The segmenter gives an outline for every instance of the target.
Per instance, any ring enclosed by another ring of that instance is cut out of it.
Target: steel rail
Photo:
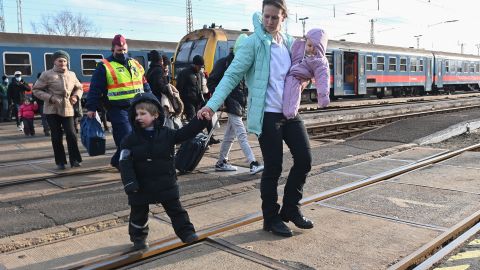
[[[303,199],[300,204],[305,205],[336,196],[385,180],[389,179],[407,172],[449,159],[468,151],[480,148],[480,144],[476,144],[471,146],[439,155],[434,155],[431,159],[427,159],[400,167],[400,168],[384,172],[353,183],[344,185]],[[67,269],[96,269],[101,270],[108,269],[112,269],[131,264],[143,259],[158,255],[185,246],[177,237],[167,237],[151,243],[150,247],[143,251],[137,251],[129,253],[125,253],[115,254],[96,260],[87,261],[75,266],[70,267]],[[211,236],[262,220],[262,214],[261,211],[250,214],[198,231],[199,240],[203,240]]]
[[[410,269],[416,266],[426,258],[431,255],[437,250],[446,244],[454,239],[459,235],[471,229],[478,231],[480,226],[477,225],[476,229],[473,228],[476,223],[480,222],[480,211],[476,212],[463,220],[459,223],[452,227],[447,231],[443,233],[413,253],[402,259],[402,260],[388,268],[388,270],[399,270]],[[432,261],[438,260],[442,259],[433,255]],[[421,269],[426,269],[424,268],[418,268]]]
[[[480,223],[478,223],[470,229],[448,244],[448,245],[441,249],[432,256],[414,268],[413,270],[426,270],[430,269],[433,265],[441,260],[450,253],[457,248],[463,244],[471,237],[477,234],[480,230]],[[476,213],[479,214],[480,216],[480,213]]]

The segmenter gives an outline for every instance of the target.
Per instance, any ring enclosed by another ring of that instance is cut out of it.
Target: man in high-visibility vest
[[[128,119],[128,110],[132,99],[138,93],[151,92],[150,86],[146,81],[144,68],[135,59],[128,57],[128,45],[124,36],[117,34],[112,41],[112,55],[98,63],[97,67],[92,76],[89,90],[86,101],[87,114],[90,118],[95,117],[96,112],[101,106],[105,106],[107,110],[107,120],[111,122],[112,128],[112,133],[117,149],[111,160],[111,165],[118,169],[119,163],[119,149],[122,139],[131,132],[132,128]]]

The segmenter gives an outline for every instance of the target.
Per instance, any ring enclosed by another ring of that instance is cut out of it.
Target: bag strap
[[[223,114],[223,110],[218,117],[217,115],[217,119],[213,125],[213,126],[209,133],[208,133],[206,142],[208,146],[208,142],[210,141],[210,139],[213,135],[214,130],[218,123],[222,114]]]

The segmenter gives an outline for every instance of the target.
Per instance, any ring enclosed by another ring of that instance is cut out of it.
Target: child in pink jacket
[[[297,40],[293,43],[291,51],[292,57],[292,65],[286,77],[283,98],[283,114],[288,119],[294,118],[298,113],[300,103],[302,88],[302,82],[314,79],[317,93],[318,105],[322,108],[327,106],[330,102],[329,96],[330,88],[330,73],[328,60],[325,55],[328,41],[326,33],[321,29],[311,29],[306,35],[306,40]]]
[[[19,119],[21,119],[23,123],[24,127],[23,131],[24,131],[25,136],[34,136],[35,134],[34,124],[33,124],[35,113],[38,109],[38,106],[36,102],[32,103],[30,98],[26,98],[23,104],[20,106],[18,114]]]

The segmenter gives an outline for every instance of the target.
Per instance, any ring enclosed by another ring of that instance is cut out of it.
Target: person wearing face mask
[[[7,90],[8,100],[9,105],[12,106],[12,114],[14,114],[16,120],[16,124],[19,131],[23,131],[22,125],[18,116],[18,111],[19,107],[23,104],[25,97],[25,92],[30,91],[30,87],[22,78],[22,73],[19,71],[15,71],[14,78],[10,83]]]
[[[63,144],[63,134],[65,134],[67,142],[69,159],[71,167],[79,167],[82,160],[77,143],[77,139],[74,127],[74,105],[80,102],[84,89],[74,73],[68,69],[68,64],[70,57],[67,52],[60,50],[53,53],[54,64],[53,68],[42,73],[33,86],[33,95],[44,102],[43,112],[50,128],[52,146],[54,151],[55,161],[58,170],[64,170],[67,163],[66,156]]]
[[[96,111],[104,104],[107,111],[107,120],[111,123],[112,133],[117,150],[111,159],[110,165],[118,169],[119,167],[119,147],[123,138],[133,130],[128,120],[128,111],[131,101],[137,93],[151,92],[151,89],[145,77],[145,71],[138,61],[128,56],[128,46],[125,37],[120,34],[116,34],[112,41],[111,47],[112,55],[107,58],[102,60],[97,66],[92,76],[90,87],[86,100],[87,116],[91,118],[95,117]]]
[[[0,83],[0,107],[0,122],[7,121],[9,121],[8,116],[7,118],[8,110],[8,104],[7,89],[9,81],[7,77],[8,76],[3,75],[2,77],[2,81]]]
[[[198,109],[205,104],[205,100],[203,94],[203,83],[206,79],[202,69],[204,68],[204,58],[200,55],[195,55],[192,60],[192,65],[188,68],[183,69],[178,75],[176,85],[183,103],[184,103],[184,111],[187,122],[194,118]],[[210,138],[209,144],[216,144],[220,143],[220,140],[214,138],[212,135]],[[213,124],[210,122],[207,126],[208,133],[213,128]]]

